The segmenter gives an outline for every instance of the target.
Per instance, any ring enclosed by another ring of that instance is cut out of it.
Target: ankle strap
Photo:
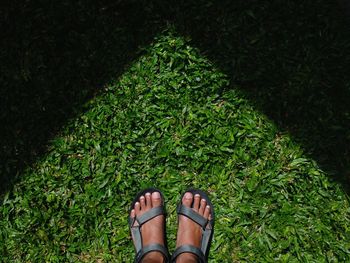
[[[198,248],[194,246],[190,245],[183,245],[179,247],[178,247],[173,254],[171,260],[171,262],[175,262],[177,257],[181,254],[184,253],[190,253],[195,255],[196,256],[197,256],[199,263],[206,263],[205,257],[202,251]]]
[[[169,262],[169,256],[170,258],[168,251],[165,247],[165,246],[158,244],[151,244],[149,245],[144,247],[140,250],[138,252],[135,258],[135,263],[138,263],[142,261],[143,257],[147,254],[151,252],[160,252],[164,257],[164,262]]]

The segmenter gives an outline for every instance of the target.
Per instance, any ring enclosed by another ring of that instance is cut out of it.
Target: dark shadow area
[[[189,35],[200,51],[226,72],[232,81],[232,87],[241,89],[253,103],[283,130],[288,131],[323,168],[330,176],[345,186],[349,182],[350,142],[350,28],[340,7],[335,1],[271,1],[262,3],[258,1],[190,1],[75,1],[71,2],[37,1],[9,1],[1,4],[0,19],[0,167],[0,194],[14,183],[24,167],[44,153],[47,143],[68,120],[83,110],[84,103],[101,90],[104,84],[116,78],[137,55],[138,47],[146,45],[159,33],[167,22],[173,22],[180,34]]]
[[[69,119],[81,111],[85,102],[101,90],[104,84],[116,78],[138,54],[138,47],[148,44],[163,26],[159,14],[163,12],[151,3],[141,3],[137,1],[7,1],[1,4],[0,13],[0,155],[0,194],[12,185],[25,166],[45,152],[47,143]]]
[[[303,147],[306,152],[335,180],[342,183],[348,191],[350,175],[350,46],[350,27],[347,19],[345,6],[339,4],[335,1],[270,1],[262,3],[261,1],[176,1],[176,5],[172,5],[172,12],[168,12],[167,19],[172,20],[181,34],[190,36],[197,47],[210,59],[228,74],[234,87],[241,89],[254,104],[283,130],[289,132]]]

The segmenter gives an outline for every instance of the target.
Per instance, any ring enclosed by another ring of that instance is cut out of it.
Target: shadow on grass
[[[178,1],[167,17],[175,23],[178,31],[191,37],[195,45],[210,59],[228,74],[234,87],[241,89],[254,104],[283,130],[289,132],[303,147],[308,154],[335,180],[342,183],[346,190],[349,191],[350,170],[350,26],[342,9],[335,1],[306,1],[299,3],[292,1],[271,1],[264,3],[257,1],[206,1]]]
[[[350,76],[348,72],[350,68],[350,35],[339,7],[329,0],[297,4],[293,1],[272,1],[263,4],[257,1],[189,1],[157,1],[113,1],[86,2],[82,1],[57,3],[51,2],[16,2],[4,5],[1,12],[0,73],[0,193],[12,186],[23,168],[45,151],[45,145],[66,121],[80,112],[85,102],[97,93],[104,84],[117,77],[135,57],[139,46],[147,45],[168,21],[173,23],[181,34],[189,35],[201,52],[223,69],[231,77],[233,85],[243,90],[255,105],[284,130],[290,132],[303,146],[306,151],[336,180],[346,185],[349,180],[350,146]]]
[[[45,152],[45,144],[55,135],[68,119],[79,113],[86,101],[100,91],[104,84],[117,77],[123,70],[137,55],[138,47],[148,44],[161,29],[160,11],[149,2],[146,6],[138,1],[66,1],[60,2],[46,1],[15,1],[2,6],[0,13],[0,42],[0,161],[0,193],[11,187],[23,168]]]

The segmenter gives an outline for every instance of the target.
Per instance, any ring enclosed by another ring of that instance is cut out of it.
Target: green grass
[[[25,170],[21,178],[3,198],[0,210],[0,255],[3,262],[132,262],[134,252],[127,224],[127,212],[132,198],[140,189],[150,186],[156,186],[164,192],[169,215],[167,225],[170,251],[175,247],[176,221],[175,208],[181,193],[189,186],[197,187],[208,191],[215,205],[217,217],[215,233],[210,256],[211,262],[231,262],[235,261],[262,262],[345,262],[350,260],[350,208],[347,196],[336,183],[332,182],[313,160],[306,156],[299,145],[286,133],[281,131],[267,118],[255,109],[219,69],[203,56],[185,40],[170,30],[157,37],[152,45],[144,49],[140,58],[133,62],[121,77],[106,85],[104,93],[87,103],[81,116],[69,121],[60,135],[52,141],[48,154]]]

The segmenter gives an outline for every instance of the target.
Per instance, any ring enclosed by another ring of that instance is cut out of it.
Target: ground
[[[146,2],[117,0],[92,2],[81,1],[40,4],[29,1],[6,4],[1,11],[0,80],[0,262],[132,262],[134,253],[127,222],[129,205],[136,193],[142,188],[154,186],[162,190],[166,200],[168,240],[170,251],[174,251],[177,219],[175,209],[181,195],[189,186],[207,190],[215,206],[216,226],[209,262],[350,262],[350,207],[349,203],[350,147],[350,37],[348,33],[348,21],[334,1],[271,1],[264,3],[252,1],[177,1],[171,4],[164,1],[152,0]]]
[[[197,187],[208,191],[215,205],[217,220],[210,258],[214,262],[249,261],[253,262],[272,261],[290,262],[297,261],[322,262],[349,261],[349,218],[350,208],[347,196],[337,182],[332,182],[313,160],[305,155],[299,145],[293,141],[288,133],[280,131],[269,119],[253,107],[240,91],[234,88],[228,89],[231,84],[225,74],[170,28],[155,38],[153,42],[119,79],[112,80],[105,88],[103,93],[87,103],[83,113],[69,122],[52,142],[48,153],[25,171],[21,179],[4,197],[1,208],[1,241],[0,252],[4,261],[19,262],[56,262],[60,261],[85,262],[131,262],[134,253],[127,222],[127,212],[134,195],[142,188],[156,186],[165,194],[168,216],[167,227],[170,251],[175,247],[176,220],[175,209],[181,193],[189,187]]]

